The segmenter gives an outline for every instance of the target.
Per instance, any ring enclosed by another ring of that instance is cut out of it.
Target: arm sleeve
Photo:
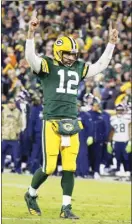
[[[112,56],[115,46],[114,44],[108,43],[104,52],[97,62],[93,64],[89,65],[89,68],[86,75],[87,78],[95,75],[101,72],[106,69],[109,64],[112,57]]]
[[[36,72],[38,75],[39,71],[40,73],[41,67],[42,58],[37,56],[35,53],[35,46],[34,39],[27,39],[26,42],[25,53],[25,57],[30,66],[32,70]]]

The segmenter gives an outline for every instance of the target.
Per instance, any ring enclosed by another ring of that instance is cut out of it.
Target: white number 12
[[[78,88],[79,78],[78,73],[77,73],[74,71],[68,71],[68,75],[69,77],[74,76],[75,78],[74,80],[70,79],[67,83],[67,86],[65,90],[64,86],[65,76],[65,71],[62,69],[58,71],[58,76],[59,74],[60,78],[59,88],[56,89],[56,92],[61,93],[65,93],[67,92],[68,94],[72,94],[76,95],[77,93],[77,87],[76,89],[72,89],[72,85],[77,86]]]

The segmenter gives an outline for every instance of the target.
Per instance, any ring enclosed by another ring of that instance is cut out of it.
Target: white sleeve
[[[87,78],[91,76],[93,76],[101,72],[106,69],[109,64],[110,60],[111,60],[112,56],[115,46],[114,44],[108,43],[105,50],[97,62],[93,64],[89,65],[89,67],[86,77]]]
[[[39,72],[41,68],[41,66],[42,58],[38,57],[35,53],[35,46],[34,39],[27,39],[26,42],[25,53],[25,57],[31,68],[31,69],[37,73],[39,73]]]

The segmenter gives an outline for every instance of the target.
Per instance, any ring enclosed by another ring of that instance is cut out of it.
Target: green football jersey
[[[66,67],[62,64],[55,60],[45,56],[46,57],[43,57],[41,65],[41,69],[38,75],[40,79],[44,97],[44,119],[47,120],[52,119],[71,118],[73,119],[77,117],[77,94],[79,82],[86,76],[88,69],[88,65],[86,65],[86,63],[80,61],[76,61],[71,67]]]

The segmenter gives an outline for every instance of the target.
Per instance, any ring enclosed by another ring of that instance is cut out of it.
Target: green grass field
[[[2,224],[63,224],[61,223],[72,224],[76,223],[79,224],[121,224],[130,223],[131,215],[131,188],[130,183],[125,183],[102,181],[86,180],[80,179],[76,179],[75,189],[73,196],[73,210],[79,217],[80,215],[80,220],[75,221],[69,220],[63,220],[59,218],[59,214],[61,205],[61,196],[60,177],[50,177],[46,183],[40,188],[39,193],[39,204],[42,211],[42,215],[40,219],[38,216],[33,217],[29,214],[23,197],[29,185],[31,180],[31,176],[21,175],[7,174],[3,174],[2,179]]]

